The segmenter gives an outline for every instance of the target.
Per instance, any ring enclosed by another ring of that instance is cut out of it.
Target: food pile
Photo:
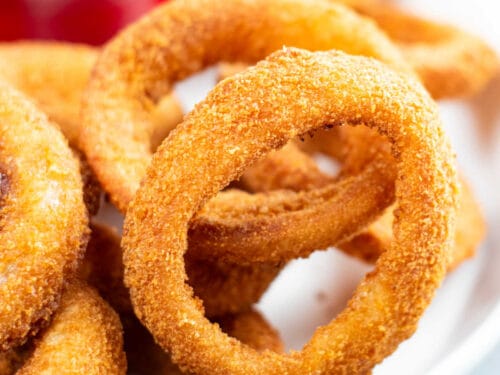
[[[171,0],[129,26],[100,48],[66,43],[28,41],[0,43],[0,374],[126,374],[224,374],[365,374],[410,337],[446,274],[473,255],[484,234],[485,224],[470,187],[457,169],[455,156],[442,129],[435,99],[463,97],[480,91],[498,71],[497,56],[483,41],[457,28],[419,19],[381,0]],[[301,351],[286,353],[278,333],[253,306],[288,262],[332,246],[375,266],[360,283],[344,310],[328,324],[319,328]],[[172,88],[175,82],[218,63],[221,82],[184,118]],[[103,194],[125,215],[123,234],[95,219]],[[320,152],[341,164],[335,177],[321,170],[313,156]]]

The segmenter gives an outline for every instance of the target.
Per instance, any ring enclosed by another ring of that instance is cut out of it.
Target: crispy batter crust
[[[174,82],[219,61],[237,61],[256,62],[284,45],[288,45],[317,50],[340,49],[351,53],[376,57],[401,70],[411,73],[411,69],[387,37],[376,28],[373,23],[342,6],[326,0],[307,1],[301,0],[239,0],[227,2],[216,2],[209,0],[189,0],[173,2],[160,7],[132,26],[106,46],[99,58],[83,101],[83,133],[80,143],[102,186],[110,195],[112,202],[124,213],[144,174],[151,157],[150,145],[153,128],[152,114],[156,101],[168,91]]]
[[[157,150],[145,178],[126,215],[124,245],[125,280],[130,289],[135,311],[160,345],[171,352],[174,360],[185,369],[201,374],[246,374],[361,373],[366,372],[395,350],[399,343],[410,336],[444,276],[446,259],[451,243],[455,220],[457,185],[453,156],[441,129],[436,105],[418,83],[394,72],[373,60],[333,52],[313,53],[292,49],[278,52],[236,78],[222,81]],[[302,351],[285,356],[269,352],[258,353],[224,334],[203,316],[203,310],[187,284],[183,258],[187,245],[188,222],[200,206],[243,172],[245,166],[296,136],[328,124],[336,125],[346,123],[364,123],[387,135],[392,144],[397,163],[396,195],[399,204],[394,225],[394,245],[377,260],[375,268],[360,284],[345,310],[326,326],[319,328]]]
[[[378,150],[373,145],[387,141],[370,130],[363,127],[345,127],[336,132],[324,132],[309,143],[309,151],[321,151],[343,162],[344,171],[340,173],[356,173],[377,154]],[[479,206],[475,199],[472,191],[464,177],[460,177],[459,209],[453,247],[452,246],[448,267],[449,271],[453,270],[465,260],[473,256],[478,245],[483,238],[486,230],[486,223]],[[336,246],[343,251],[368,262],[375,262],[383,251],[389,248],[393,239],[392,227],[395,205],[391,205],[383,215],[367,227],[348,240],[340,242]],[[386,160],[386,168],[394,168],[394,160],[392,157]]]
[[[321,188],[335,179],[320,171],[312,159],[297,149],[296,143],[289,143],[283,148],[272,153],[246,170],[241,179],[243,182],[242,186],[254,192],[264,192],[283,188],[298,191],[314,188]],[[305,145],[301,145],[302,149],[308,152],[322,152],[343,163],[340,175],[359,173],[379,152],[385,152],[388,157],[379,170],[394,170],[394,161],[387,151],[376,145],[387,141],[366,127],[345,127],[318,132],[305,140]],[[486,230],[486,225],[480,209],[467,182],[462,177],[461,181],[460,208],[454,242],[448,267],[450,271],[475,254],[476,248],[483,238]],[[392,240],[392,227],[394,206],[386,209],[383,215],[360,232],[345,240],[330,243],[347,253],[373,264],[390,245]],[[219,66],[221,80],[235,74],[245,70],[249,65],[237,64],[233,65],[225,63]],[[253,232],[256,237],[259,230],[254,227]],[[315,245],[323,247],[325,243]],[[393,195],[388,191],[388,197]],[[196,230],[196,225],[192,230]]]
[[[247,266],[219,261],[197,260],[188,254],[186,258],[186,267],[190,285],[194,288],[196,296],[202,300],[207,316],[217,317],[246,310],[253,304],[257,302],[280,271],[284,265],[266,263]],[[85,258],[80,268],[80,275],[92,285],[98,289],[101,294],[120,314],[132,312],[128,289],[123,284],[123,271],[122,250],[120,246],[120,237],[112,228],[99,224],[91,224],[92,234],[87,249]]]
[[[473,95],[483,89],[499,70],[499,60],[494,50],[480,38],[454,26],[442,24],[412,15],[385,1],[375,0],[331,0],[350,6],[359,13],[372,19],[393,41],[400,48],[402,53],[409,63],[415,70],[424,85],[434,98],[438,99],[464,97]],[[220,65],[219,71],[222,78],[238,73],[246,68],[248,64],[240,63],[232,64],[224,63]]]
[[[469,96],[481,90],[494,76],[499,68],[499,61],[495,51],[480,38],[456,27],[431,21],[406,13],[394,5],[374,1],[358,0],[351,4],[356,11],[373,19],[381,29],[385,31],[389,36],[399,47],[407,60],[413,67],[432,96],[437,99]]]
[[[464,261],[474,256],[478,244],[483,240],[486,230],[486,223],[479,206],[475,199],[472,191],[470,187],[462,176],[460,183],[459,208],[457,219],[457,224],[452,248],[448,263],[448,271],[452,271],[456,268]],[[393,214],[394,206],[383,214],[384,215],[350,240],[339,243],[336,247],[349,254],[355,256],[367,262],[374,263],[383,252],[390,247],[393,240],[392,225],[394,216]]]
[[[57,308],[65,277],[76,269],[78,260],[82,257],[88,236],[87,215],[82,196],[82,183],[77,162],[63,136],[30,101],[6,84],[0,82],[0,159],[9,184],[0,212],[0,318],[0,349],[4,350],[24,342],[29,334],[36,333],[48,320],[52,312]]]
[[[97,56],[97,49],[85,45],[54,42],[32,41],[19,41],[21,42],[0,43],[0,58],[5,64],[0,75],[12,85],[34,100],[36,104],[50,119],[58,124],[71,145],[75,145],[78,138],[81,125],[79,114],[82,94],[90,76],[91,70]]]
[[[36,105],[53,121],[57,124],[79,157],[84,184],[85,201],[91,215],[98,212],[101,189],[82,152],[76,149],[81,129],[80,110],[82,95],[89,79],[94,64],[98,54],[98,49],[86,45],[49,41],[18,41],[20,42],[0,43],[1,77],[35,101]],[[152,147],[156,147],[160,143],[170,130],[182,120],[182,113],[179,101],[174,95],[166,95],[155,109],[153,114],[154,130],[152,142]]]
[[[97,292],[80,281],[70,281],[61,299],[61,304],[50,325],[36,341],[35,348],[28,360],[16,374],[21,375],[60,374],[64,375],[79,374],[99,375],[104,374],[117,375],[126,373],[127,365],[123,345],[123,332],[118,316],[100,296]]]
[[[125,347],[130,371],[151,374],[180,374],[178,367],[172,363],[169,355],[155,343],[148,331],[141,325],[133,314],[129,294],[123,283],[123,272],[122,251],[120,247],[120,238],[113,229],[101,224],[93,224],[91,236],[84,261],[80,269],[80,276],[98,289],[103,298],[113,306],[120,315],[125,331]],[[267,349],[279,352],[283,351],[283,344],[278,333],[257,310],[248,307],[261,296],[250,298],[236,294],[239,293],[245,295],[246,290],[258,289],[259,284],[269,285],[276,274],[269,272],[269,281],[261,281],[262,277],[253,272],[245,279],[242,267],[235,266],[221,269],[227,273],[224,277],[220,268],[206,267],[207,262],[200,262],[202,267],[187,267],[191,285],[195,285],[195,293],[205,299],[206,312],[218,312],[217,317],[212,319],[220,325],[222,330],[233,337],[260,351]],[[230,272],[243,274],[234,278]],[[5,361],[6,365],[10,363],[8,356]],[[12,366],[20,361],[14,362],[12,357]],[[230,314],[233,310],[239,313]],[[206,300],[210,300],[208,307]]]

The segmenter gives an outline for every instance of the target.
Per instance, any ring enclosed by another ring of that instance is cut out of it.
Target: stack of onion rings
[[[452,154],[440,128],[435,104],[418,81],[436,98],[468,95],[482,88],[498,66],[497,58],[482,41],[460,30],[409,16],[391,6],[382,8],[379,0],[234,0],[228,3],[205,0],[178,0],[162,6],[127,29],[100,50],[86,46],[47,42],[0,43],[0,75],[1,117],[6,124],[16,124],[16,134],[6,125],[0,127],[0,236],[5,249],[0,259],[0,300],[9,302],[0,311],[0,375],[48,372],[125,374],[124,344],[131,371],[167,373],[367,373],[411,334],[446,272],[471,255],[484,233],[484,221],[467,183],[457,180]],[[320,328],[301,352],[284,354],[280,336],[253,306],[288,261],[334,245],[351,255],[376,264],[361,283],[345,310],[329,324]],[[239,71],[272,53],[255,67],[220,83],[174,131],[181,116],[180,105],[170,92],[175,82],[218,61],[230,61],[226,68]],[[96,213],[102,188],[127,218],[122,252],[117,234],[105,226],[94,225],[84,261],[80,262],[88,236],[88,216]],[[323,173],[310,154],[320,151],[341,163],[337,176]],[[334,51],[314,53],[290,47],[277,51],[283,44],[316,50],[338,49],[375,58],[388,65]],[[119,315],[126,332],[123,340],[119,318],[86,283],[92,284]],[[68,143],[42,113],[58,124]],[[232,189],[217,193],[228,185],[248,191]],[[403,31],[404,24],[412,24],[415,30]],[[21,95],[31,97],[36,107]],[[67,361],[78,352],[78,360]]]
[[[317,50],[339,48],[353,54],[362,54],[378,58],[403,71],[411,73],[412,70],[386,36],[371,23],[340,5],[321,0],[316,0],[314,6],[302,0],[248,1],[214,2],[206,0],[173,1],[159,7],[149,15],[130,27],[107,45],[100,55],[84,98],[82,112],[84,124],[80,144],[105,191],[109,193],[112,202],[123,212],[134,195],[151,157],[151,135],[153,131],[152,112],[158,99],[166,94],[174,82],[220,60],[244,60],[254,63],[285,44]],[[329,27],[318,29],[319,24]],[[234,46],[245,45],[244,49]]]
[[[154,157],[144,181],[127,213],[124,238],[126,279],[137,315],[153,334],[160,345],[171,352],[183,369],[200,373],[293,373],[366,372],[395,349],[400,342],[412,334],[418,320],[444,275],[447,252],[450,246],[456,205],[456,179],[452,155],[440,129],[437,109],[424,90],[415,82],[394,73],[373,61],[348,56],[335,52],[314,54],[297,50],[285,50],[271,56],[236,78],[222,81],[160,147]],[[288,356],[278,356],[270,352],[258,354],[225,335],[203,317],[203,311],[186,284],[183,256],[187,242],[188,220],[204,202],[241,173],[245,165],[297,135],[328,124],[341,124],[348,122],[363,123],[385,132],[393,144],[398,166],[396,186],[398,213],[394,226],[394,243],[379,259],[373,272],[361,283],[347,307],[333,322],[317,331],[302,351]],[[300,100],[291,103],[287,98],[292,87],[300,87]],[[157,285],[169,285],[166,291],[158,291]],[[356,93],[356,103],[351,100],[347,92]],[[164,261],[169,265],[156,267]]]
[[[81,122],[79,117],[81,97],[89,78],[98,53],[95,48],[85,45],[56,42],[30,41],[0,43],[1,77],[35,101],[37,105],[49,118],[60,126],[61,130],[80,159],[81,171],[84,182],[84,199],[91,215],[97,213],[99,206],[99,199],[101,190],[82,152],[78,150],[77,143],[80,133]],[[154,113],[155,130],[152,140],[152,146],[159,144],[170,130],[182,120],[182,113],[179,102],[174,95],[166,95],[159,104]]]
[[[120,238],[112,228],[99,224],[91,225],[92,233],[84,261],[80,268],[80,276],[98,289],[100,293],[120,315],[125,331],[125,347],[130,371],[138,371],[152,373],[173,373],[176,368],[167,354],[155,344],[151,336],[137,320],[133,314],[132,308],[128,291],[123,284],[123,272],[122,251],[120,247]],[[198,296],[205,298],[207,294],[216,300],[209,303],[208,306],[214,306],[213,310],[225,312],[214,319],[227,334],[238,339],[259,351],[268,349],[278,352],[283,351],[283,345],[278,333],[269,324],[256,309],[245,310],[237,304],[237,313],[229,315],[227,305],[233,300],[233,295],[226,285],[232,285],[229,289],[244,289],[244,282],[225,281],[221,289],[209,279],[207,283],[212,286],[204,293],[199,293],[200,288],[197,283],[199,279],[190,276],[190,282],[194,287]],[[213,270],[209,269],[205,277],[211,278]],[[225,298],[218,308],[216,302]],[[194,271],[200,274],[208,269]],[[188,269],[188,275],[193,272]],[[233,301],[239,301],[240,297]],[[223,297],[214,297],[219,295]]]

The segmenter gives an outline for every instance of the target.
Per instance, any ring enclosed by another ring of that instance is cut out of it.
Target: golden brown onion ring
[[[60,375],[81,374],[99,375],[104,374],[117,375],[126,373],[127,365],[123,345],[123,332],[118,316],[99,296],[97,292],[80,281],[72,281],[68,285],[61,299],[61,305],[52,320],[50,325],[36,341],[33,351],[23,366],[17,371],[15,375],[62,374]]]
[[[98,49],[86,45],[57,42],[31,41],[18,41],[20,42],[0,43],[1,77],[35,101],[38,107],[47,114],[49,118],[60,126],[61,130],[80,159],[81,171],[84,181],[84,198],[91,215],[98,212],[100,196],[100,187],[83,154],[75,148],[80,132],[81,125],[80,116],[80,108],[83,92],[98,54]],[[182,112],[177,98],[173,95],[166,95],[159,104],[154,113],[154,132],[153,145],[160,143],[164,136],[182,120]]]
[[[4,62],[0,76],[26,95],[34,100],[37,105],[49,118],[60,126],[63,133],[67,138],[70,144],[75,145],[81,126],[79,116],[81,97],[90,76],[91,70],[97,56],[97,49],[84,45],[55,42],[31,41],[22,41],[20,42],[0,43],[0,59]]]
[[[462,176],[460,181],[459,212],[457,218],[457,225],[454,237],[454,241],[448,263],[448,271],[451,271],[458,267],[463,261],[474,256],[478,244],[483,240],[486,230],[485,220],[475,199],[472,190]],[[392,225],[394,217],[393,213],[394,207],[392,207],[384,213],[385,214],[361,232],[349,240],[339,243],[336,247],[349,254],[355,256],[367,262],[374,263],[383,252],[390,247],[393,240]]]
[[[81,130],[80,107],[84,90],[87,84],[99,52],[95,47],[85,45],[50,41],[21,41],[17,42],[0,43],[0,58],[2,65],[1,77],[35,101],[38,107],[47,114],[50,119],[58,124],[72,146],[76,145]],[[154,142],[159,143],[168,132],[182,120],[182,112],[177,98],[173,95],[166,95],[155,110],[155,133]]]
[[[0,306],[0,351],[22,344],[30,334],[34,334],[45,325],[58,305],[65,277],[76,269],[77,261],[82,257],[88,236],[87,215],[82,196],[82,185],[78,163],[63,136],[29,100],[5,83],[0,82],[0,132],[1,146],[0,151],[1,171],[8,186],[4,191],[0,213]]]
[[[310,152],[322,152],[338,160],[343,164],[339,174],[355,174],[360,172],[365,164],[381,152],[381,147],[376,145],[387,140],[365,127],[344,127],[320,132],[313,137],[307,140],[305,148]],[[474,255],[476,248],[483,238],[485,231],[485,222],[480,209],[466,180],[462,177],[460,181],[459,212],[455,234],[455,238],[447,270],[453,270],[465,260]],[[337,243],[337,247],[347,253],[369,262],[375,262],[383,251],[389,248],[392,240],[392,228],[394,204],[382,216],[351,238]],[[295,163],[289,161],[299,159],[311,162],[306,156],[299,154],[295,151],[291,153],[289,148],[284,148],[274,155],[251,167],[251,173],[246,169],[244,176],[248,178],[254,178],[250,185],[256,191],[266,191],[266,189],[279,189],[282,182],[272,176],[272,170],[266,170],[269,165],[277,165],[277,169],[284,175],[294,172]],[[306,188],[301,182],[307,179],[307,170],[298,179],[291,178],[285,181],[287,188],[298,190]],[[320,181],[321,175],[325,179],[329,177],[312,168],[309,181]],[[388,157],[384,169],[394,169],[394,159],[388,155],[387,150],[382,150]]]
[[[499,61],[495,51],[480,38],[454,26],[439,23],[421,18],[407,13],[395,6],[383,1],[365,0],[333,0],[350,6],[362,15],[369,17],[397,44],[403,54],[420,78],[433,97],[437,99],[454,98],[473,95],[483,89],[499,70]],[[224,63],[219,66],[219,73],[222,78],[235,74],[245,69],[247,65],[243,63],[230,64]]]
[[[218,317],[247,310],[253,304],[257,302],[284,266],[269,263],[257,264],[247,266],[219,261],[201,260],[194,259],[188,254],[186,258],[186,264],[189,284],[194,288],[196,296],[202,300],[207,316]],[[84,261],[80,268],[81,277],[88,280],[89,284],[97,288],[102,296],[110,303],[113,308],[121,314],[133,312],[128,291],[123,282],[123,271],[122,250],[120,246],[120,236],[111,228],[98,223],[91,224],[92,232]]]
[[[152,113],[158,100],[170,90],[173,83],[212,64],[221,61],[238,61],[255,62],[286,44],[316,50],[341,49],[351,53],[376,57],[403,71],[411,72],[411,69],[387,37],[370,22],[343,6],[326,0],[307,1],[301,0],[277,0],[270,2],[265,0],[218,2],[207,0],[189,0],[169,3],[159,7],[112,41],[105,47],[99,58],[83,101],[83,132],[80,143],[102,186],[110,195],[111,201],[124,213],[144,174],[151,157],[151,138],[154,126]]]
[[[125,333],[125,348],[127,356],[129,371],[132,373],[138,373],[152,375],[179,375],[184,374],[172,361],[170,356],[159,346],[155,343],[154,339],[148,331],[142,325],[134,315],[122,316]],[[223,332],[243,342],[258,351],[271,350],[277,352],[283,352],[283,345],[278,333],[263,317],[257,310],[252,309],[233,315],[228,315],[217,319],[215,322],[220,325]]]
[[[418,74],[424,85],[435,99],[469,96],[481,90],[493,78],[499,67],[499,62],[495,51],[480,38],[456,27],[424,19],[410,14],[384,1],[348,0],[349,5],[358,12],[373,19],[401,49],[402,53]],[[333,0],[345,3],[347,0]]]
[[[457,185],[452,153],[442,131],[436,105],[418,83],[394,72],[373,60],[332,51],[314,53],[292,49],[275,53],[236,78],[222,81],[195,109],[159,148],[135,197],[128,210],[125,221],[124,249],[125,277],[137,315],[162,347],[171,352],[174,360],[184,369],[201,374],[324,373],[365,373],[395,350],[398,344],[414,332],[418,321],[442,280],[455,222]],[[365,123],[387,135],[392,144],[398,167],[396,194],[399,206],[394,225],[394,242],[390,249],[380,256],[373,271],[362,281],[346,308],[334,321],[318,329],[302,351],[283,356],[269,351],[259,353],[224,334],[203,316],[203,310],[187,284],[183,256],[187,247],[189,220],[205,202],[242,173],[246,165],[300,134],[329,125],[337,125],[347,123]]]
[[[119,235],[110,227],[95,222],[92,226],[92,234],[87,250],[84,262],[80,268],[80,276],[97,288],[102,296],[119,312],[125,331],[125,347],[130,371],[152,374],[176,374],[181,372],[171,361],[170,356],[155,344],[154,340],[133,314],[128,291],[123,284],[123,270],[122,253]],[[225,333],[244,342],[257,350],[263,350],[267,349],[279,352],[283,351],[283,345],[278,333],[262,316],[257,310],[253,309],[244,310],[260,296],[247,299],[236,294],[239,289],[244,295],[246,290],[250,290],[252,283],[264,283],[258,276],[255,280],[250,277],[246,280],[240,276],[226,276],[225,281],[220,289],[218,285],[223,278],[216,269],[215,275],[211,276],[214,272],[209,266],[202,268],[195,268],[193,272],[188,267],[188,274],[197,273],[201,276],[196,277],[190,276],[190,283],[195,286],[196,294],[204,296],[209,295],[212,299],[206,312],[216,311],[218,317],[213,320],[219,324]],[[15,357],[4,361],[12,366],[16,364],[19,353],[13,350]],[[200,293],[196,282],[207,282],[201,285],[209,291]],[[233,266],[233,270],[227,270],[234,273],[243,267]],[[268,284],[274,279],[275,273],[269,276]],[[231,310],[239,312],[235,314],[228,314]],[[4,375],[0,370],[0,375]]]

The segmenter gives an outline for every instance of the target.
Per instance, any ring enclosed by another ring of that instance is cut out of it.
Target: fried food
[[[320,151],[340,160],[344,166],[340,173],[356,173],[379,152],[373,145],[387,141],[371,130],[364,127],[345,127],[336,132],[325,131],[318,137],[311,139],[307,147],[308,151]],[[470,188],[465,178],[461,176],[460,181],[459,210],[454,240],[447,269],[451,271],[464,261],[474,255],[476,248],[483,238],[486,230],[485,220]],[[375,262],[382,253],[391,246],[393,240],[392,227],[395,205],[387,209],[383,215],[367,227],[348,240],[340,242],[336,246],[344,252],[369,262]],[[386,168],[393,168],[394,161],[392,158],[387,160]],[[256,181],[253,186],[258,186]]]
[[[424,19],[405,12],[397,7],[384,1],[364,0],[333,0],[350,6],[359,13],[372,19],[393,40],[409,63],[414,69],[433,97],[437,99],[453,98],[469,96],[477,93],[487,85],[499,70],[499,60],[494,50],[480,38],[456,27]],[[219,75],[222,79],[246,69],[248,65],[240,62],[235,64],[221,63],[219,67]]]
[[[128,368],[131,373],[154,375],[179,375],[184,373],[173,363],[169,355],[159,346],[155,343],[154,339],[134,315],[122,316],[125,333],[125,349],[127,354]],[[283,345],[278,333],[262,316],[255,308],[250,310],[233,315],[229,315],[219,318],[215,321],[226,334],[243,342],[258,351],[270,350],[277,352],[283,352]]]
[[[98,212],[101,189],[82,152],[76,148],[81,131],[80,108],[83,92],[86,86],[98,53],[98,49],[86,45],[49,41],[19,41],[21,42],[0,43],[1,77],[35,101],[36,105],[53,121],[58,125],[79,158],[81,163],[81,172],[84,179],[85,200],[91,216]],[[165,135],[182,120],[182,112],[177,98],[173,95],[166,95],[155,110],[154,115],[154,132],[153,144],[160,143]]]
[[[336,180],[321,171],[314,160],[303,153],[300,149],[294,142],[290,142],[281,149],[272,152],[263,159],[246,169],[239,181],[241,187],[248,191],[255,192],[267,192],[278,189],[286,189],[295,191],[310,190],[314,188],[322,188],[332,183]]]
[[[3,60],[1,77],[35,101],[38,107],[47,114],[49,118],[60,126],[62,131],[72,146],[77,145],[81,127],[80,114],[80,107],[84,90],[87,84],[99,52],[97,48],[82,44],[47,41],[18,41],[20,42],[0,43],[0,60]],[[182,112],[177,98],[173,95],[166,95],[159,104],[155,111],[155,134],[154,141],[159,143],[170,130],[182,120]]]
[[[417,322],[443,279],[455,221],[457,181],[452,152],[443,134],[436,105],[419,84],[371,59],[349,56],[336,51],[315,53],[294,49],[288,49],[274,54],[237,77],[221,81],[159,148],[135,197],[127,211],[123,238],[125,277],[136,313],[161,346],[172,353],[172,358],[184,370],[201,374],[324,373],[365,373],[392,352],[415,331]],[[378,260],[374,270],[361,282],[347,306],[331,323],[318,329],[303,350],[289,355],[278,355],[269,351],[258,353],[224,334],[204,317],[201,305],[187,284],[183,256],[186,250],[189,220],[204,203],[242,173],[246,165],[298,135],[329,125],[339,125],[345,123],[363,123],[387,135],[391,142],[397,165],[396,193],[398,209],[393,228],[395,239],[392,246]]]
[[[459,213],[457,217],[457,225],[454,237],[454,241],[448,263],[448,271],[452,271],[456,268],[464,261],[473,256],[479,243],[483,240],[486,230],[486,224],[481,211],[467,182],[462,176],[460,183],[459,208]],[[369,263],[374,263],[383,252],[390,247],[393,240],[392,225],[394,217],[394,207],[392,207],[384,213],[384,215],[361,232],[349,240],[339,243],[336,247],[349,254],[355,256]]]
[[[207,316],[217,317],[248,310],[252,304],[256,303],[284,266],[284,264],[263,263],[248,266],[212,260],[198,260],[187,254],[186,259],[186,267],[190,285],[194,288],[196,296],[202,300]],[[88,280],[89,284],[97,288],[102,296],[109,302],[114,309],[120,313],[130,313],[132,309],[128,290],[123,283],[123,270],[122,251],[120,245],[120,238],[114,229],[100,224],[92,223],[92,234],[87,249],[84,261],[80,268],[80,274],[82,278]]]
[[[144,174],[151,157],[151,137],[154,126],[152,113],[158,100],[169,91],[174,82],[219,61],[243,61],[253,63],[285,45],[297,46],[314,50],[342,49],[350,53],[375,57],[402,71],[413,73],[397,48],[370,22],[339,4],[334,4],[326,0],[307,1],[301,0],[265,0],[218,2],[207,0],[173,1],[161,6],[125,31],[107,45],[98,60],[85,95],[82,107],[83,133],[80,139],[80,144],[104,189],[110,196],[111,201],[124,213]]]
[[[22,367],[26,360],[33,351],[32,347],[26,344],[23,346],[18,348],[10,349],[6,351],[0,353],[0,375],[10,375],[15,374],[18,369]]]
[[[180,374],[180,370],[171,361],[170,356],[157,346],[154,340],[133,314],[129,293],[123,283],[123,270],[122,253],[119,236],[111,227],[93,223],[91,236],[84,261],[80,269],[80,276],[98,289],[100,293],[120,315],[125,331],[125,347],[130,371],[151,374]],[[262,316],[257,310],[248,307],[254,302],[258,300],[260,296],[249,298],[245,296],[246,290],[258,288],[259,283],[264,284],[255,270],[250,274],[252,268],[248,267],[248,277],[231,275],[247,268],[227,265],[224,271],[228,273],[225,278],[220,269],[203,266],[208,262],[200,262],[203,267],[188,267],[189,283],[194,286],[197,295],[202,297],[206,306],[206,311],[216,317],[211,320],[217,322],[227,334],[240,340],[259,351],[267,349],[279,352],[283,351],[283,344],[278,333]],[[277,271],[268,277],[265,287],[274,279]],[[240,290],[244,297],[236,294]]]
[[[1,141],[0,155],[3,199],[0,214],[0,328],[0,351],[21,344],[46,324],[59,303],[65,277],[76,269],[78,260],[82,257],[88,235],[87,214],[83,200],[82,185],[78,163],[63,136],[29,100],[5,83],[0,82],[0,137]]]
[[[495,51],[480,38],[456,27],[420,18],[403,11],[396,6],[379,1],[351,1],[351,6],[358,12],[373,19],[377,24],[399,47],[405,57],[418,74],[424,85],[435,99],[446,98],[452,98],[473,95],[483,88],[495,75],[499,68],[499,61]]]
[[[381,152],[381,148],[373,146],[387,140],[365,127],[345,127],[320,131],[312,137],[306,137],[304,145],[299,142],[290,143],[248,168],[240,179],[244,182],[240,185],[253,192],[267,192],[277,189],[290,189],[296,191],[322,187],[336,180],[320,171],[313,160],[299,151],[297,145],[308,153],[321,152],[342,163],[339,176],[360,173],[363,167]],[[473,256],[485,233],[485,221],[470,189],[463,177],[461,180],[460,209],[454,244],[450,257],[448,269],[452,271],[465,260]],[[394,207],[388,207],[384,214],[361,231],[350,238],[337,242],[335,246],[349,254],[371,263],[375,262],[381,254],[389,247],[392,240],[392,227]],[[224,79],[230,74],[236,74],[249,67],[242,65],[220,64],[220,78]],[[382,151],[388,156],[385,166],[381,166],[379,170],[394,169],[394,160],[387,151]],[[313,246],[329,246],[326,241],[322,243],[315,242]],[[275,227],[270,219],[266,227]],[[258,228],[253,228],[254,236],[259,232]]]
[[[81,96],[90,76],[91,70],[97,56],[97,49],[85,45],[56,42],[30,41],[0,43],[0,59],[5,62],[0,76],[16,88],[35,101],[36,105],[53,121],[58,124],[71,145],[76,145],[81,125],[79,116]]]
[[[80,281],[71,281],[62,296],[60,306],[48,327],[35,342],[33,351],[25,363],[16,373],[17,375],[40,374],[117,374],[126,374],[127,365],[123,345],[123,332],[118,316],[99,296],[97,292]]]

